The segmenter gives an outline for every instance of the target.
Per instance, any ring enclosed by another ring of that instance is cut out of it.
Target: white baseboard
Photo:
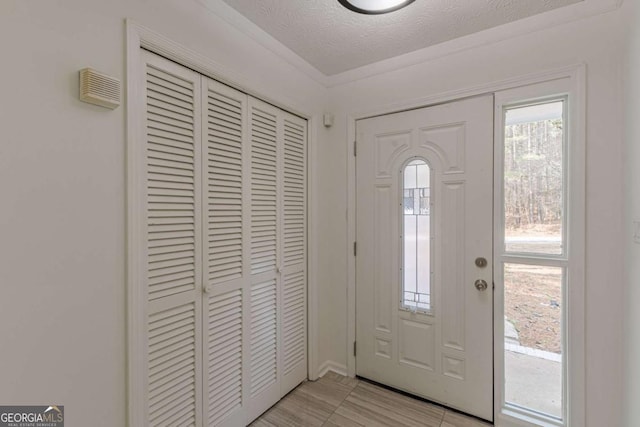
[[[328,360],[321,364],[318,370],[318,377],[323,377],[329,370],[340,375],[347,376],[347,366],[330,360]]]

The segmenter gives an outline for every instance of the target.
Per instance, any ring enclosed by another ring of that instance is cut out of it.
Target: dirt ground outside
[[[516,264],[506,264],[505,269],[505,316],[515,327],[519,336],[520,345],[531,348],[557,353],[561,353],[561,339],[562,269],[554,267],[546,267]],[[556,234],[557,230],[539,230],[509,230],[508,235],[551,235]]]

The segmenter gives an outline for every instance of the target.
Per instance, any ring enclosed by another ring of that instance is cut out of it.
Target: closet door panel
[[[307,313],[306,238],[307,220],[306,171],[307,121],[285,112],[281,112],[282,123],[280,184],[281,199],[280,204],[281,221],[282,281],[281,296],[282,306],[282,318],[280,325],[282,340],[282,394],[286,394],[307,377]]]
[[[307,235],[306,161],[307,121],[142,49],[140,84],[145,95],[138,108],[144,108],[144,122],[138,131],[142,142],[133,146],[135,169],[132,181],[132,250],[129,261],[135,264],[132,283],[132,375],[134,422],[143,426],[243,426],[251,422],[307,377]]]
[[[206,289],[203,311],[204,315],[204,359],[206,367],[204,398],[206,409],[204,417],[205,425],[220,426],[234,426],[243,425],[246,418],[243,392],[247,347],[245,314],[248,309],[247,292],[249,282],[247,217],[245,186],[244,159],[247,155],[247,96],[213,80],[202,77],[203,107],[202,111],[203,159],[203,213],[205,234],[203,253],[204,278]]]
[[[145,70],[146,115],[143,179],[145,191],[145,216],[142,228],[142,257],[146,266],[146,275],[140,284],[146,291],[147,299],[144,311],[147,320],[144,335],[147,350],[144,362],[146,374],[145,392],[147,405],[146,422],[150,425],[201,425],[201,419],[201,296],[201,259],[200,172],[200,120],[196,112],[200,110],[200,75],[150,53],[141,52]]]
[[[280,389],[280,336],[278,327],[280,320],[280,277],[278,265],[279,206],[278,165],[278,141],[281,137],[278,122],[279,109],[256,99],[249,97],[249,134],[251,150],[250,159],[250,206],[251,210],[250,225],[251,242],[250,247],[251,292],[250,313],[250,359],[248,368],[249,374],[249,422],[278,401],[281,396]]]

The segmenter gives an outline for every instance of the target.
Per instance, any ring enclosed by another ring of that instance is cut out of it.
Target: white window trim
[[[568,213],[573,232],[569,237],[568,244],[572,245],[573,264],[570,273],[576,282],[583,285],[578,289],[573,288],[568,298],[574,305],[568,325],[572,335],[570,347],[572,353],[570,378],[568,387],[571,391],[569,398],[567,420],[574,426],[585,425],[585,362],[584,358],[585,340],[585,276],[585,176],[586,80],[586,64],[579,63],[502,80],[494,81],[481,85],[433,95],[409,101],[397,102],[350,112],[347,116],[347,137],[345,141],[345,152],[347,156],[347,236],[345,240],[345,253],[352,254],[352,245],[356,238],[356,161],[353,154],[356,137],[356,121],[365,118],[443,103],[478,95],[494,93],[568,78],[564,92],[569,94],[572,106],[569,115],[571,138],[569,173],[569,183],[571,187],[571,199],[568,204],[572,208]],[[356,336],[356,292],[355,257],[351,254],[347,261],[347,325],[346,366],[330,362],[333,369],[343,371],[353,377],[356,372],[356,358],[352,351]],[[497,394],[498,387],[494,387],[495,423],[499,426],[531,426],[532,422],[500,412],[495,403],[501,400],[502,396]],[[494,372],[499,372],[502,366],[494,366]],[[494,384],[499,384],[500,378],[494,378]],[[532,98],[540,97],[540,93],[532,94]],[[504,332],[494,330],[494,336]]]
[[[145,380],[143,368],[145,347],[138,332],[144,329],[146,315],[137,309],[146,297],[136,284],[145,267],[139,258],[139,239],[141,214],[146,210],[136,194],[136,189],[141,190],[142,184],[138,164],[143,155],[140,148],[145,139],[144,116],[144,89],[139,83],[139,76],[145,71],[140,59],[140,49],[142,48],[167,58],[257,98],[267,101],[275,106],[304,118],[308,120],[307,147],[307,330],[307,362],[308,379],[313,380],[318,378],[319,368],[318,364],[317,265],[317,249],[318,235],[316,215],[318,203],[317,190],[317,130],[322,120],[321,114],[311,112],[281,94],[270,92],[269,88],[256,88],[257,83],[243,75],[241,70],[230,69],[130,19],[125,19],[126,52],[126,82],[127,196],[127,240],[126,244],[127,276],[127,426],[143,426],[145,413],[144,391],[140,386]]]
[[[495,93],[494,190],[494,279],[495,286],[494,299],[494,361],[495,419],[497,425],[506,426],[536,425],[549,426],[585,425],[585,383],[584,376],[585,324],[584,320],[585,306],[585,282],[584,271],[585,249],[585,155],[583,86],[583,73],[579,72],[572,76],[502,91]],[[503,177],[504,111],[506,107],[517,106],[530,102],[559,99],[567,99],[564,116],[567,120],[564,155],[564,188],[566,192],[563,200],[565,216],[563,233],[566,245],[563,255],[509,254],[504,251]],[[505,403],[504,390],[504,330],[504,277],[503,264],[512,262],[560,267],[565,268],[565,286],[563,290],[563,385],[563,422],[552,418]]]

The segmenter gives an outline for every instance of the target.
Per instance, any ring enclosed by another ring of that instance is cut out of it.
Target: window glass
[[[431,227],[431,170],[428,164],[422,160],[414,160],[407,165],[403,172],[403,235],[403,283],[402,306],[409,309],[427,311],[431,306],[431,260],[432,250]]]
[[[565,134],[563,118],[564,100],[541,104],[507,109],[505,117],[504,162],[504,184],[505,246],[507,252],[548,254],[563,255],[564,185],[563,149]]]
[[[564,304],[562,290],[564,278],[563,268],[557,267],[506,263],[504,267],[505,347],[504,361],[505,365],[505,402],[534,410],[561,419],[562,415],[563,378],[562,355],[562,309]]]

